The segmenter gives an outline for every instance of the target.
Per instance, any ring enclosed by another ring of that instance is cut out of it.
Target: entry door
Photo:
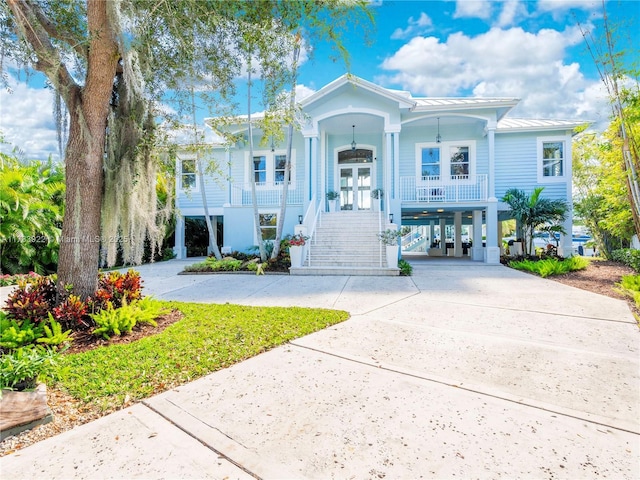
[[[341,210],[371,210],[371,166],[361,165],[340,165],[340,180]]]

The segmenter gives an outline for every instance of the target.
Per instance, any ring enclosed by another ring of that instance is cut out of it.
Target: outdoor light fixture
[[[300,225],[301,224],[303,223],[303,215],[298,215],[298,219]]]
[[[389,216],[389,223],[393,223],[393,213],[390,213]]]
[[[441,143],[441,140],[442,138],[440,134],[440,130],[439,117],[437,119],[438,125],[437,130],[436,143]]]
[[[275,150],[275,146],[273,136],[271,136],[271,142],[270,149],[271,147],[271,152],[274,152]]]
[[[357,145],[355,141],[355,125],[352,125],[353,133],[351,145],[352,152],[356,150],[356,145]]]

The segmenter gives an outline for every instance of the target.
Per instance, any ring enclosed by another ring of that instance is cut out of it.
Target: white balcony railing
[[[259,206],[280,206],[282,197],[282,184],[273,184],[261,183],[256,185],[256,192],[257,202]],[[232,185],[232,194],[231,198],[233,206],[243,206],[252,205],[251,183],[241,185]],[[299,205],[303,203],[303,194],[301,189],[294,189],[290,185],[287,194],[287,205]]]
[[[410,177],[400,177],[400,193],[402,202],[429,203],[453,203],[475,201],[487,201],[487,174],[478,174],[476,175],[470,175],[452,176],[445,179],[438,176]]]

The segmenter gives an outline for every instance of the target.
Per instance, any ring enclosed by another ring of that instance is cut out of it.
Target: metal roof
[[[565,128],[566,130],[572,129],[589,122],[574,120],[533,119],[511,118],[503,118],[498,122],[497,129],[498,132],[519,131],[528,131],[545,130]]]

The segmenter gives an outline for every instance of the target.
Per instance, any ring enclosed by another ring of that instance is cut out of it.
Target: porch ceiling
[[[331,135],[342,135],[352,133],[352,125],[355,125],[355,130],[356,142],[358,134],[367,134],[376,133],[381,134],[384,130],[384,123],[383,118],[367,114],[352,113],[334,116],[321,121],[319,126]]]
[[[441,218],[445,218],[448,223],[453,223],[454,217],[454,212],[458,211],[462,213],[462,225],[472,225],[472,211],[468,210],[463,207],[453,207],[449,208],[435,207],[428,207],[430,208],[410,209],[402,208],[402,224],[407,225],[421,225],[428,224],[429,221],[434,221],[439,222]]]

